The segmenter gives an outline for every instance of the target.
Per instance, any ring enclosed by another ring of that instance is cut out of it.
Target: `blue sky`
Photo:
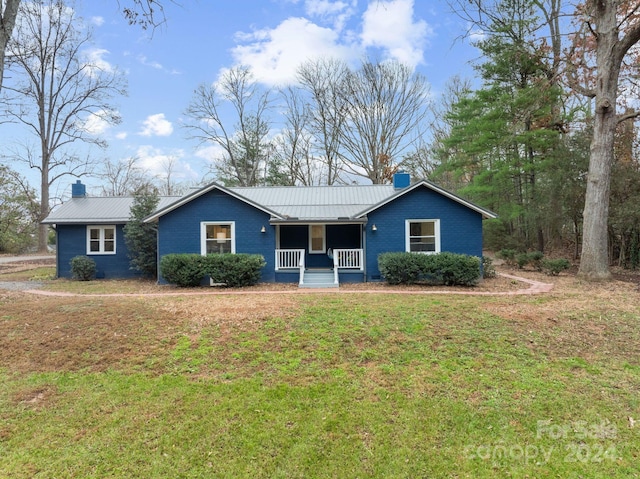
[[[224,69],[240,64],[250,66],[258,80],[271,87],[292,80],[298,63],[315,56],[337,56],[356,66],[365,55],[378,59],[393,58],[409,64],[426,76],[435,97],[449,78],[456,74],[469,78],[474,73],[468,62],[477,57],[478,51],[460,38],[468,28],[463,21],[450,11],[446,1],[415,0],[178,0],[179,6],[165,1],[166,24],[152,33],[127,24],[114,0],[84,0],[77,3],[79,14],[94,28],[94,56],[107,67],[116,67],[126,73],[129,96],[115,99],[114,104],[124,121],[113,128],[97,122],[91,126],[110,144],[107,150],[93,150],[92,154],[114,160],[137,156],[141,165],[151,174],[162,174],[163,164],[171,157],[176,165],[175,175],[183,182],[199,181],[212,155],[187,138],[188,132],[182,127],[184,111],[199,83],[215,81]],[[21,132],[2,124],[0,128],[0,143],[5,144]],[[52,194],[68,193],[73,178],[65,177]],[[37,176],[32,172],[27,175],[33,186],[38,184]],[[88,178],[83,180],[91,186],[99,182]]]

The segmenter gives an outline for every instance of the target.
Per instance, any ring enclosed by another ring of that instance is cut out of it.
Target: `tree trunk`
[[[16,19],[20,0],[7,0],[4,11],[0,11],[0,91],[2,88],[2,84],[4,71],[5,55],[7,44],[12,34]]]
[[[619,74],[622,59],[617,48],[619,42],[616,15],[616,2],[596,2],[594,16],[597,21],[597,66],[594,129],[590,150],[590,157],[584,211],[582,253],[579,272],[580,276],[590,280],[605,280],[610,278],[608,255],[608,238],[607,231],[608,221],[611,172],[614,158],[614,144],[617,121],[616,112],[617,90]]]
[[[41,178],[41,185],[40,208],[38,232],[38,253],[48,253],[48,236],[49,226],[40,223],[48,216],[50,210],[49,207],[49,180],[48,169],[43,168]]]

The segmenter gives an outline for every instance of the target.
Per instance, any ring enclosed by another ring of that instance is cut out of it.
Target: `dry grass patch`
[[[159,310],[181,320],[188,324],[192,333],[197,333],[206,328],[216,327],[221,338],[226,338],[232,333],[251,331],[256,330],[265,320],[273,318],[290,318],[295,316],[300,310],[299,302],[290,295],[281,295],[275,294],[257,295],[249,293],[245,295],[201,295],[194,296],[157,298],[153,303]]]
[[[634,277],[629,281],[614,280],[609,282],[594,283],[581,280],[572,274],[553,278],[554,288],[549,294],[526,298],[520,297],[497,301],[487,301],[485,309],[505,320],[523,337],[532,349],[536,349],[551,357],[570,357],[579,356],[589,361],[601,359],[610,356],[628,360],[635,357],[634,364],[640,364],[640,291]],[[520,271],[514,274],[544,282],[548,277],[538,273]]]
[[[9,370],[17,373],[85,370],[100,371],[123,367],[139,367],[145,365],[152,356],[166,354],[167,344],[172,344],[183,326],[173,315],[151,308],[144,300],[132,298],[97,299],[75,298],[49,298],[17,293],[0,294],[0,363]]]

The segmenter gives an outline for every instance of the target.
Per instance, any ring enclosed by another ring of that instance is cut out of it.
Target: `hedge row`
[[[383,253],[378,256],[378,265],[382,276],[388,284],[413,284],[419,282],[427,282],[433,284],[472,286],[477,284],[481,276],[480,258],[472,256],[445,252],[431,255],[425,254],[402,252],[393,252],[391,253]]]
[[[571,263],[566,258],[553,259],[545,258],[543,253],[538,251],[530,252],[518,252],[512,249],[503,249],[497,252],[496,256],[505,260],[505,263],[510,266],[516,266],[520,269],[529,266],[538,271],[544,271],[547,275],[556,276],[561,272],[571,267]]]
[[[209,276],[213,283],[220,284],[230,287],[240,287],[254,285],[261,279],[261,269],[266,265],[263,256],[250,254],[215,254],[204,256],[196,254],[169,254],[162,257],[160,261],[160,271],[165,280],[180,287],[192,287],[199,286],[205,277]]]

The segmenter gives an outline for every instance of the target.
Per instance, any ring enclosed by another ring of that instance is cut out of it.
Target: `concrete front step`
[[[302,288],[337,288],[339,285],[334,282],[334,276],[333,272],[329,271],[305,271],[303,278],[303,284],[299,285]]]

